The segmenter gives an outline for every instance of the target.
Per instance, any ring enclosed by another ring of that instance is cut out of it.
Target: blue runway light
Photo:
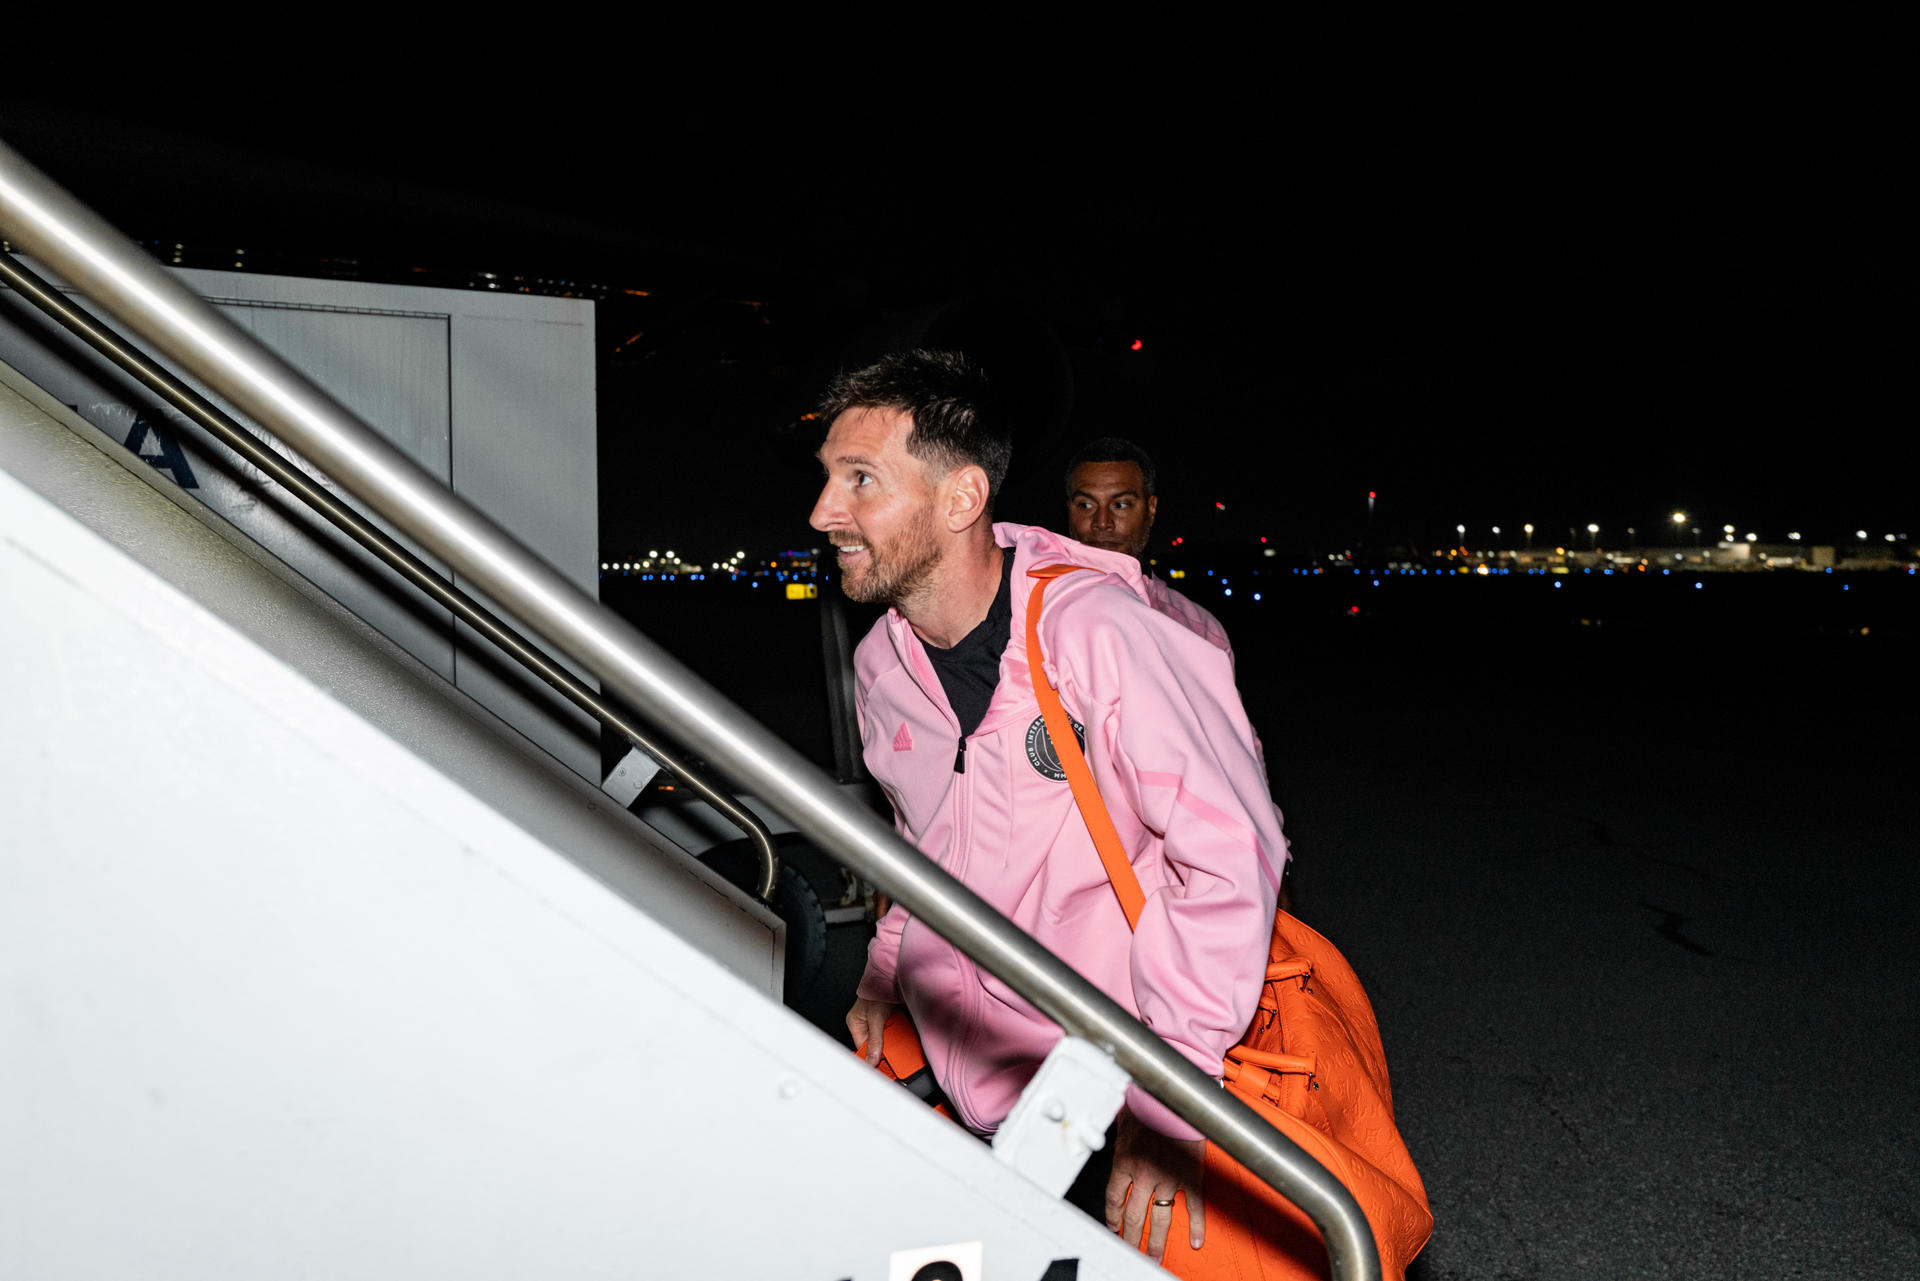
[[[1564,584],[1556,580],[1552,585],[1556,589],[1562,588]]]
[[[1234,594],[1231,588],[1224,589],[1224,596],[1230,597]]]
[[[1262,593],[1255,593],[1252,598],[1257,602],[1262,599]]]
[[[1697,590],[1702,589],[1704,585],[1702,582],[1696,580],[1692,587]]]

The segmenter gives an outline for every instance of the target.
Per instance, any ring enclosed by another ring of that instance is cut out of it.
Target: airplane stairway
[[[315,1276],[890,1278],[939,1275],[1031,1279],[1152,1275],[1140,1258],[778,1004],[778,923],[757,903],[679,855],[573,775],[516,746],[487,716],[283,568],[167,491],[168,483],[0,366],[0,807],[0,1271],[31,1278]]]

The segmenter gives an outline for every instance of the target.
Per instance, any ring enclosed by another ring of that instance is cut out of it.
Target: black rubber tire
[[[788,860],[787,839],[775,839],[783,860],[771,908],[787,927],[783,997],[789,1005],[804,996],[818,976],[826,956],[827,926],[820,899],[804,872]],[[762,863],[751,841],[744,838],[715,847],[700,856],[700,860],[732,884],[750,894],[755,892]]]

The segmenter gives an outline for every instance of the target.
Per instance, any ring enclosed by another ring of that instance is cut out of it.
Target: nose
[[[1093,519],[1093,527],[1097,529],[1112,529],[1114,525],[1113,511],[1106,504],[1101,504],[1096,509]]]
[[[834,485],[830,481],[823,485],[810,514],[809,525],[817,531],[825,532],[835,527],[841,516],[843,509],[837,499]]]

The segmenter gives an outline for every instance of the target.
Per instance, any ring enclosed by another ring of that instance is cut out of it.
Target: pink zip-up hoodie
[[[1014,555],[1011,634],[989,710],[961,753],[958,724],[921,642],[896,610],[878,622],[856,651],[857,700],[866,764],[887,793],[901,834],[1212,1076],[1221,1075],[1223,1054],[1243,1037],[1259,997],[1286,846],[1234,680],[1230,655],[1151,605],[1138,562],[1032,527],[997,523],[994,537]],[[983,1135],[996,1129],[1061,1033],[1054,1023],[896,905],[880,920],[858,995],[908,1007],[940,1084],[966,1124]],[[1085,756],[1147,899],[1137,931],[1130,931],[1047,737],[1029,677],[1025,639],[1031,568],[1060,562],[1099,570],[1066,575],[1048,585],[1039,628],[1044,665],[1070,716],[1084,728]],[[1176,1139],[1198,1133],[1134,1086],[1127,1104],[1144,1123]]]

